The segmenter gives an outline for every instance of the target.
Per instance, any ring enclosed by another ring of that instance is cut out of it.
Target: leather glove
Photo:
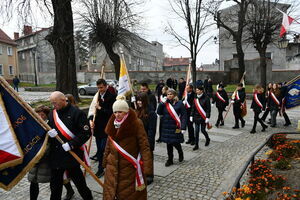
[[[71,148],[69,144],[70,143],[66,143],[62,144],[62,147],[66,152],[71,150]]]
[[[186,130],[181,130],[181,133],[184,134]]]
[[[162,99],[162,103],[165,103],[167,99],[167,97],[163,97]]]
[[[193,117],[191,116],[190,118],[190,122],[193,122]]]
[[[209,123],[209,118],[206,118],[205,123]]]
[[[131,102],[134,103],[132,102],[136,102],[136,97],[134,96],[131,97]]]
[[[52,129],[48,131],[47,134],[52,138],[56,137],[57,133],[58,134],[56,130],[54,129]]]

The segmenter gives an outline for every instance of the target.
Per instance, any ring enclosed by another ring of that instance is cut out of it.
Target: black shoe
[[[220,126],[224,126],[224,122],[221,122]]]
[[[173,161],[171,160],[167,160],[166,164],[165,162],[165,167],[167,167],[173,165]]]
[[[191,140],[189,140],[185,143],[188,144],[192,143],[191,142]]]
[[[215,125],[218,129],[219,125],[217,122]]]
[[[148,185],[152,184],[153,180],[153,177],[152,176],[148,176],[146,177],[147,185]]]
[[[157,139],[156,142],[159,143],[162,141],[159,139]]]
[[[99,178],[100,178],[104,175],[104,171],[97,171],[97,173],[95,175]]]
[[[262,131],[263,132],[265,132],[266,128],[268,128],[268,126],[266,125],[264,125]]]
[[[67,190],[67,193],[63,199],[64,200],[71,200],[74,195],[74,191],[73,190],[69,192]]]
[[[268,121],[267,124],[271,124],[271,121]]]
[[[193,151],[200,149],[199,148],[198,144],[197,143],[193,149]]]
[[[245,127],[245,121],[244,119],[241,123],[241,126],[242,128]]]
[[[182,162],[184,159],[183,152],[179,152],[179,162]]]
[[[194,145],[195,145],[195,141],[193,141],[189,144]]]
[[[240,126],[236,126],[232,127],[232,129],[238,129],[239,127]]]
[[[292,124],[290,123],[285,123],[284,126],[288,126]]]
[[[257,132],[255,130],[251,130],[250,133],[253,134]]]
[[[207,139],[205,145],[206,146],[208,146],[210,143],[210,139]]]

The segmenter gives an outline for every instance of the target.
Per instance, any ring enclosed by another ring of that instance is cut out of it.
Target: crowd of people
[[[146,186],[152,183],[154,178],[153,166],[155,143],[160,142],[166,143],[166,149],[168,157],[165,163],[165,168],[174,164],[174,146],[178,153],[178,161],[182,162],[184,158],[184,153],[181,143],[185,142],[193,146],[194,151],[199,150],[199,131],[205,136],[205,146],[209,145],[211,141],[207,130],[211,128],[211,109],[215,105],[218,111],[215,124],[217,128],[225,124],[223,115],[232,104],[235,121],[233,129],[243,128],[246,122],[243,118],[246,113],[246,95],[244,85],[239,83],[235,92],[230,98],[225,90],[225,86],[221,81],[217,86],[216,92],[214,92],[211,79],[207,77],[204,81],[197,81],[196,86],[188,84],[182,77],[178,82],[170,77],[165,84],[163,80],[158,83],[154,94],[149,88],[148,83],[141,83],[139,89],[135,88],[136,94],[129,99],[122,95],[118,96],[109,89],[107,82],[103,79],[99,79],[96,83],[98,90],[93,99],[87,115],[77,107],[73,96],[56,91],[51,94],[50,101],[53,106],[52,110],[45,106],[37,107],[36,111],[49,125],[52,129],[48,132],[50,139],[45,155],[29,173],[28,178],[30,182],[30,200],[37,199],[39,191],[39,183],[50,182],[51,200],[57,200],[61,199],[63,184],[67,190],[65,200],[71,199],[75,195],[69,180],[72,180],[82,198],[88,200],[93,199],[91,191],[87,185],[79,163],[67,152],[71,150],[88,163],[85,145],[91,136],[95,138],[97,153],[89,158],[99,163],[95,175],[99,177],[104,176],[104,184],[103,199],[107,200],[114,199],[147,199],[147,193]],[[263,132],[269,127],[264,122],[270,112],[271,117],[269,122],[272,128],[276,126],[276,118],[278,113],[282,114],[286,120],[285,127],[291,124],[284,108],[286,88],[284,84],[269,84],[266,94],[262,86],[256,85],[253,90],[253,97],[251,107],[254,113],[254,120],[253,127],[250,133],[256,133],[257,121],[261,124]],[[63,145],[54,138],[57,136],[61,137],[65,143]],[[184,142],[184,134],[188,129],[188,140]],[[157,124],[159,127],[158,136],[156,141]],[[258,116],[264,111],[263,117]]]

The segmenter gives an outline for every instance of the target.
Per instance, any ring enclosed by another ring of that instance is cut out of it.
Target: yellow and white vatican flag
[[[126,96],[130,91],[131,93],[131,87],[130,80],[126,65],[125,60],[123,56],[124,55],[120,56],[120,69],[119,82],[118,95],[122,95]]]

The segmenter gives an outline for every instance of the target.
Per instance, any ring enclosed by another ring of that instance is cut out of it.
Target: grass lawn
[[[92,98],[81,98],[80,100],[82,101],[77,104],[79,108],[80,107],[85,107],[90,106],[91,102],[92,102]],[[52,107],[51,103],[49,102],[51,101],[40,101],[30,104],[31,107],[35,108],[40,105],[45,105],[49,107]]]

